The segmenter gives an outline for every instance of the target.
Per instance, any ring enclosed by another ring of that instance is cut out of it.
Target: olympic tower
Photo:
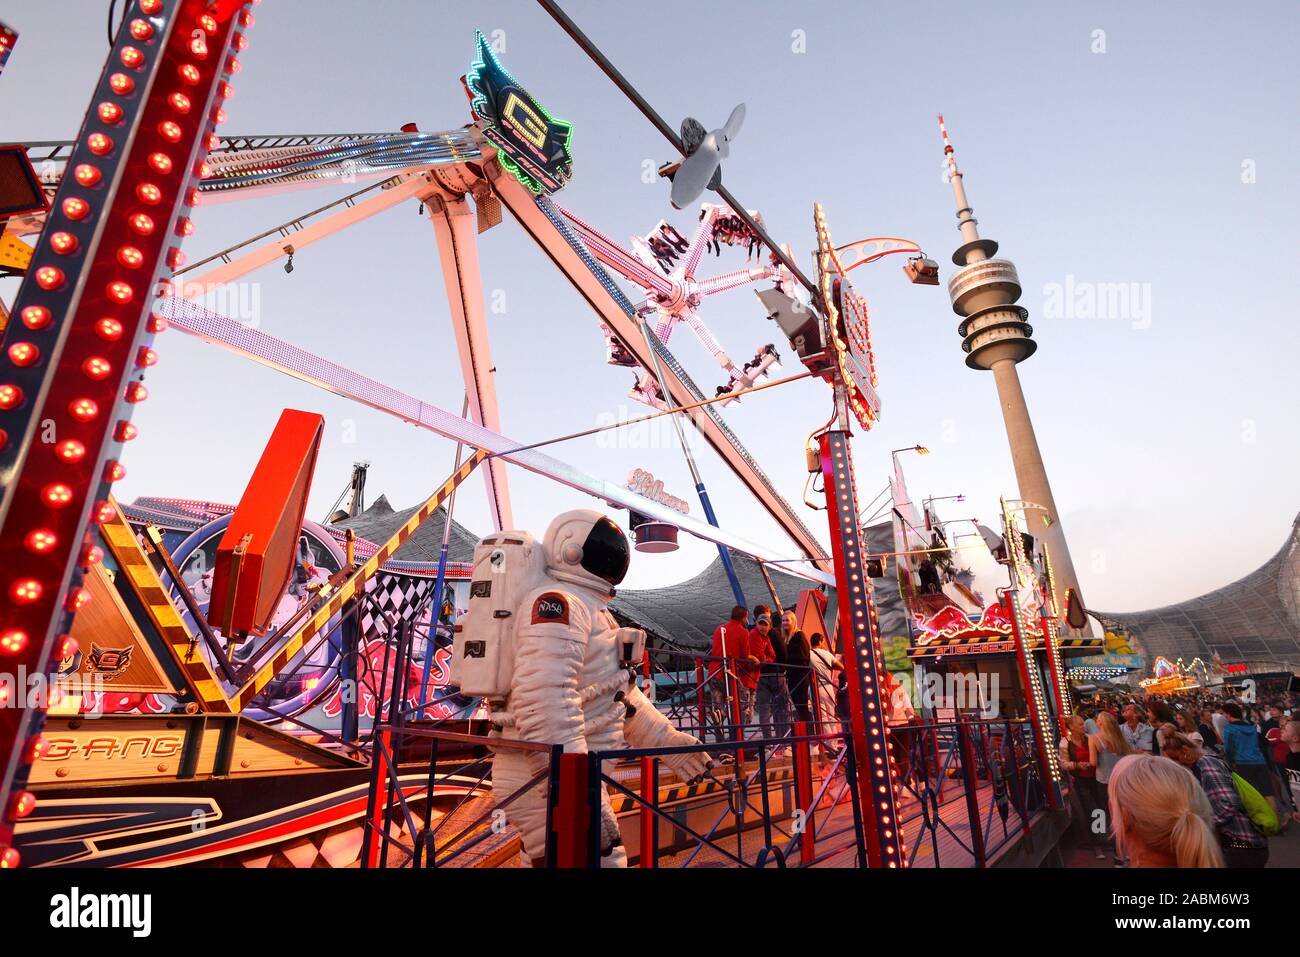
[[[999,248],[995,240],[980,238],[942,115],[938,116],[957,209],[958,227],[964,240],[951,257],[958,268],[948,282],[952,310],[960,317],[959,332],[968,367],[992,371],[999,395],[1021,499],[1042,507],[1025,510],[1030,533],[1047,543],[1053,566],[1057,604],[1064,614],[1069,589],[1083,599],[1016,368],[1017,364],[1037,351],[1026,309],[1016,303],[1022,291],[1015,265],[1007,259],[994,258]]]

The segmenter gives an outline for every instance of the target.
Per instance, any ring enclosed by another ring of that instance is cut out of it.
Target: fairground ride
[[[61,704],[59,686],[0,712],[0,864],[174,865],[216,861],[349,864],[380,863],[403,832],[418,851],[442,822],[435,803],[473,794],[483,781],[481,740],[464,710],[430,721],[429,674],[451,568],[405,569],[392,555],[478,469],[484,478],[494,529],[512,528],[507,464],[533,471],[608,504],[836,588],[835,621],[849,684],[850,719],[838,763],[840,793],[851,792],[859,861],[878,867],[908,864],[881,710],[881,660],[848,443],[852,421],[869,430],[880,410],[865,300],[855,294],[843,259],[867,246],[834,247],[822,208],[816,207],[817,282],[810,280],[720,182],[679,267],[628,254],[551,200],[571,176],[570,125],[552,116],[500,66],[482,35],[466,78],[472,123],[451,132],[224,137],[217,133],[256,5],[229,0],[132,0],[125,11],[77,138],[10,151],[30,196],[7,207],[5,267],[24,277],[8,315],[0,376],[0,648],[8,671],[46,678],[80,655],[103,673],[144,662],[163,710],[97,717],[97,700],[77,683]],[[237,508],[200,528],[184,555],[203,554],[213,571],[200,596],[153,519],[120,507],[111,494],[124,444],[137,438],[130,411],[148,396],[144,374],[157,360],[153,338],[170,327],[457,443],[457,468],[386,542],[358,543],[303,523],[323,419],[285,409]],[[639,371],[637,387],[663,415],[687,418],[803,554],[797,563],[718,526],[706,504],[707,522],[563,462],[532,444],[501,435],[474,236],[501,223],[504,207],[590,305],[614,355]],[[466,391],[466,413],[459,416],[204,307],[198,298],[365,219],[410,200],[422,204],[435,230]],[[766,346],[738,370],[695,313],[705,295],[748,283],[771,282],[758,296],[808,371],[832,385],[835,415],[813,438],[809,468],[823,478],[832,545],[828,556],[720,415],[719,406],[758,389],[776,354]],[[183,247],[197,205],[369,180],[374,183],[185,268]],[[714,352],[729,379],[707,399],[666,345],[674,324],[684,321]],[[302,717],[345,680],[361,681],[364,662],[374,718],[363,735],[356,701],[341,704],[339,727],[313,727]],[[704,246],[737,241],[769,252],[770,262],[698,282],[693,274]],[[687,147],[553,3],[542,4],[689,161]],[[509,859],[514,849],[479,818],[462,830],[461,862],[486,866]],[[905,242],[873,240],[883,252],[917,252],[908,276],[931,283],[930,262]],[[574,829],[559,835],[559,861],[578,862]],[[633,302],[601,263],[638,285],[644,300]],[[766,829],[771,771],[759,764]],[[557,813],[557,832],[582,812]]]

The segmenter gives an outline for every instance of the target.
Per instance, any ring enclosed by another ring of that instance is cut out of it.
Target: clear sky
[[[1296,299],[1300,10],[1293,2],[1154,4],[920,3],[567,0],[567,11],[674,125],[689,113],[714,128],[743,100],[748,116],[725,167],[727,184],[811,270],[813,201],[825,204],[836,242],[886,234],[916,239],[948,274],[958,237],[934,114],[944,112],[980,227],[1018,267],[1040,350],[1019,369],[1088,605],[1105,610],[1131,610],[1188,598],[1250,572],[1279,548],[1300,505]],[[502,31],[504,64],[552,112],[574,123],[575,178],[557,200],[620,241],[666,217],[685,232],[695,214],[670,210],[666,181],[642,182],[643,165],[671,159],[668,145],[532,1],[466,3],[269,0],[258,7],[224,133],[307,133],[456,128],[469,120],[459,80],[473,55],[473,30]],[[347,480],[353,460],[371,460],[369,498],[385,492],[397,508],[419,502],[451,470],[452,445],[171,332],[162,336],[119,497],[153,494],[236,501],[282,406],[320,411],[328,420],[309,512],[319,521]],[[463,393],[432,230],[411,202],[300,253],[291,276],[273,266],[243,290],[263,329],[456,412]],[[965,494],[942,513],[996,524],[998,495],[1017,493],[991,374],[966,369],[945,289],[907,284],[898,256],[853,274],[870,300],[884,411],[880,426],[854,440],[860,494],[868,500],[887,483],[890,449],[922,443],[934,454],[904,458],[914,496]],[[510,217],[480,239],[485,294],[505,297],[490,325],[505,434],[528,443],[647,410],[624,397],[632,372],[606,365],[594,316]],[[0,82],[6,140],[68,139],[76,132],[107,48],[102,0],[29,0],[0,6],[21,37]],[[828,388],[810,380],[757,395],[723,413],[787,496],[798,503],[805,476],[801,445],[831,412]],[[689,475],[667,429],[571,442],[549,450],[594,474],[621,481],[637,465],[654,471],[677,496],[691,497]],[[199,209],[187,251],[194,260],[342,195],[341,187]],[[779,530],[709,451],[700,460],[722,524],[796,554]],[[702,315],[735,358],[778,338],[749,291],[712,298]],[[556,511],[588,501],[531,474],[511,471],[516,523],[540,533]],[[628,585],[641,586],[687,578],[717,553],[692,540],[672,556],[637,556]],[[682,328],[670,345],[708,393],[722,380],[708,354]],[[489,527],[481,482],[457,500],[457,518],[480,533]],[[1121,288],[1133,294],[1096,315],[1088,299]],[[701,272],[737,268],[744,256],[731,250]],[[825,516],[799,506],[808,525],[824,537]]]

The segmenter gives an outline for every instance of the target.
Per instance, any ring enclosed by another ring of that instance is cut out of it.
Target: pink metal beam
[[[428,215],[435,229],[455,337],[472,420],[496,433],[501,430],[489,334],[486,321],[476,241],[477,216],[464,196],[456,198],[433,198],[428,204]],[[491,459],[483,470],[491,515],[495,530],[514,528],[504,461]]]

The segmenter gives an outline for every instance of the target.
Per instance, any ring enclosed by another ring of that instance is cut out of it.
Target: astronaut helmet
[[[543,543],[547,568],[558,578],[605,591],[611,590],[624,579],[630,562],[630,553],[627,538],[621,528],[608,517],[594,510],[582,509],[563,513],[555,518],[546,531]]]

